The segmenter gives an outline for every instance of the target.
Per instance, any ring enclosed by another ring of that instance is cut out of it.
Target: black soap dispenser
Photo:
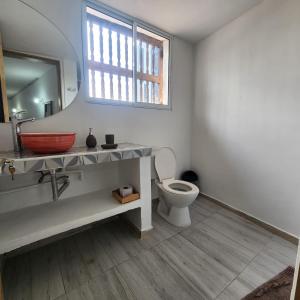
[[[86,139],[86,144],[88,148],[95,148],[97,144],[97,141],[95,137],[92,133],[92,128],[89,128],[89,134]]]

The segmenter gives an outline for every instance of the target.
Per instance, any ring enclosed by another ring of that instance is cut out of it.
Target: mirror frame
[[[4,64],[3,53],[2,42],[1,31],[0,33],[0,105],[0,123],[5,123],[9,122],[9,115],[8,102],[6,90],[6,82],[4,68]]]

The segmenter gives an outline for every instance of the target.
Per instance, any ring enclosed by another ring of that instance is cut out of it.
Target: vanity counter
[[[69,151],[61,154],[45,155],[40,155],[29,152],[25,152],[21,154],[13,152],[0,152],[0,156],[1,168],[0,175],[9,175],[8,165],[3,165],[5,161],[11,161],[16,169],[16,174],[38,171],[71,167],[81,166],[121,160],[145,157],[151,155],[152,151],[151,147],[128,143],[120,143],[117,149],[105,150],[98,147],[94,149],[89,149],[85,147],[74,147]]]
[[[26,207],[0,213],[0,255],[47,238],[93,223],[112,216],[122,214],[141,234],[152,229],[151,214],[152,203],[151,198],[151,147],[125,143],[113,150],[106,150],[98,149],[88,150],[84,147],[74,148],[67,153],[41,156],[28,153],[19,156],[14,153],[0,153],[0,160],[10,161],[2,170],[2,175],[9,174],[8,169],[9,164],[13,163],[17,173],[22,173],[63,168],[71,166],[80,166],[118,161],[118,171],[117,182],[107,182],[99,186],[99,190],[92,190],[82,194],[75,195],[54,201],[44,202],[37,205],[30,205]],[[122,205],[112,195],[112,191],[121,186],[130,182],[140,194],[140,199]],[[45,186],[51,182],[44,182]],[[7,179],[3,176],[2,180]]]

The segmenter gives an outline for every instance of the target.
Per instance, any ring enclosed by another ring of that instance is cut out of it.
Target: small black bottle
[[[96,147],[97,143],[97,141],[95,137],[92,133],[92,128],[89,128],[89,134],[86,139],[86,144],[88,148],[92,148]]]

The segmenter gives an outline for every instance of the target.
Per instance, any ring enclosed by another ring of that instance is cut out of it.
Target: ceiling
[[[226,24],[235,19],[254,6],[264,0],[125,0],[101,0],[99,1],[128,14],[151,24],[165,31],[191,42],[196,42],[213,33]]]
[[[41,62],[34,63],[29,60],[23,60],[15,58],[9,57],[4,57],[5,74],[7,90],[7,95],[9,99],[14,96],[31,84],[52,68],[56,66]]]

